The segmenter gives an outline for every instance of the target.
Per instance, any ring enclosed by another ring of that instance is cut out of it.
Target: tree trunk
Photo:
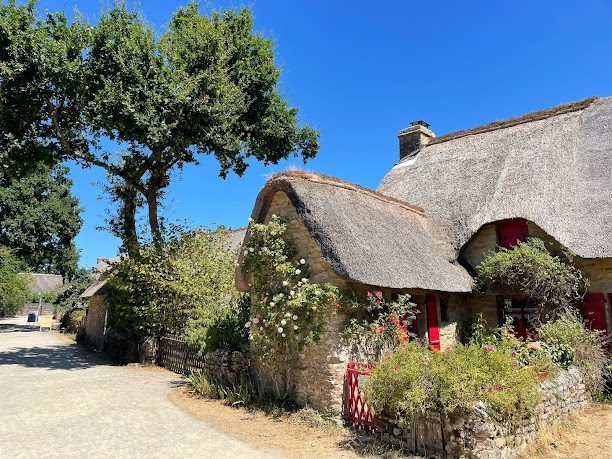
[[[160,249],[162,245],[162,237],[159,220],[158,211],[158,188],[150,188],[147,193],[146,196],[148,211],[148,217],[151,234],[154,244],[156,248]]]
[[[122,238],[129,257],[133,259],[138,258],[140,254],[140,247],[136,225],[137,197],[137,191],[133,186],[126,184],[120,196],[122,203],[120,211],[123,237]]]

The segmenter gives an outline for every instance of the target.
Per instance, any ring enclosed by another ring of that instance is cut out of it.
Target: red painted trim
[[[583,317],[591,329],[596,330],[601,330],[607,333],[607,322],[605,308],[605,297],[603,293],[587,293],[583,300]]]
[[[440,342],[439,327],[438,323],[437,306],[437,300],[436,295],[431,294],[426,296],[427,316],[428,334],[429,338],[430,350],[441,350]]]
[[[524,242],[528,237],[528,227],[527,220],[520,218],[501,220],[496,223],[498,231],[498,245],[505,248],[510,248],[517,244],[517,242]]]

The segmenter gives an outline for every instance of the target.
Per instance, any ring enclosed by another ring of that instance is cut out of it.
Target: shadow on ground
[[[39,326],[34,324],[28,325],[23,325],[11,323],[2,323],[0,326],[0,333],[23,332],[31,332],[39,330]]]
[[[118,365],[115,363],[107,360],[92,353],[79,348],[75,345],[57,344],[59,345],[40,346],[25,348],[20,348],[3,352],[0,352],[0,367],[4,365],[16,365],[31,368],[45,368],[53,370],[69,370],[84,369],[102,365]]]

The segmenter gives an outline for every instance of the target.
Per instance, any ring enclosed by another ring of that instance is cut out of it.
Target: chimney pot
[[[415,156],[435,135],[429,128],[429,124],[422,120],[418,120],[410,123],[411,127],[401,130],[398,135],[400,151],[400,162],[405,158],[409,158]]]

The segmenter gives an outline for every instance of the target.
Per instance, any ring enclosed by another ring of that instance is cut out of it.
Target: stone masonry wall
[[[540,386],[542,401],[536,408],[534,416],[528,421],[517,428],[496,421],[487,414],[483,403],[479,401],[471,415],[463,418],[451,419],[441,419],[439,415],[433,415],[416,419],[411,425],[402,427],[384,418],[377,419],[377,428],[383,441],[403,447],[411,451],[433,457],[488,459],[507,459],[522,451],[529,444],[537,440],[543,429],[555,424],[571,413],[586,407],[588,403],[588,396],[580,373],[576,368],[562,372],[556,379],[543,381]]]
[[[103,351],[105,336],[104,332],[106,313],[107,308],[105,299],[106,295],[100,295],[89,298],[85,323],[85,341],[88,346],[97,351]]]

